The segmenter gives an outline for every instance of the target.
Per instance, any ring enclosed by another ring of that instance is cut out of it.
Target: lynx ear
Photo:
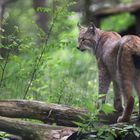
[[[83,25],[82,27],[78,21],[77,26],[80,30],[81,29],[83,28]]]
[[[96,27],[93,22],[91,22],[88,29],[91,33],[95,34]]]
[[[81,28],[81,26],[79,22],[77,24],[78,29],[79,28]]]

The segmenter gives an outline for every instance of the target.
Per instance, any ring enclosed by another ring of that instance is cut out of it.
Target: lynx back
[[[134,99],[132,95],[132,87],[134,86],[138,94],[139,102],[140,104],[140,38],[136,36],[130,35],[122,37],[117,33],[115,32],[111,32],[103,31],[98,28],[96,28],[94,24],[92,24],[88,27],[79,26],[79,31],[78,46],[77,48],[82,51],[86,51],[87,50],[91,52],[95,55],[97,61],[99,76],[99,94],[104,94],[101,99],[103,104],[104,102],[105,104],[106,94],[108,91],[110,83],[113,82],[114,96],[114,106],[117,111],[123,111],[122,116],[118,117],[118,122],[125,122],[130,120],[130,117],[132,113],[134,104]],[[122,102],[122,98],[124,101],[124,107],[123,109]],[[140,106],[139,108],[139,113],[140,111]]]

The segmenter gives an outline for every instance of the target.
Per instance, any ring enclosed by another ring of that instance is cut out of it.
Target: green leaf
[[[111,135],[109,135],[105,137],[105,140],[114,140],[114,137]]]
[[[136,131],[133,131],[134,135],[137,137],[139,137],[140,135],[140,133]]]
[[[86,101],[85,100],[86,108],[89,112],[91,112],[95,111],[96,108],[94,103],[90,100]]]
[[[73,123],[80,127],[85,127],[85,124],[78,122],[73,121]]]
[[[125,130],[133,129],[133,125],[126,125],[128,126],[124,127]]]

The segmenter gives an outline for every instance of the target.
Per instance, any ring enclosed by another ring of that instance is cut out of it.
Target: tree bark
[[[2,116],[16,118],[23,118],[34,119],[42,121],[45,123],[56,123],[57,125],[66,126],[74,126],[76,125],[72,122],[75,121],[79,122],[83,121],[79,118],[79,116],[84,117],[87,112],[86,110],[78,109],[62,105],[54,104],[49,104],[37,101],[18,100],[17,100],[1,100],[0,103],[0,115]]]
[[[140,13],[140,7],[138,11],[137,9],[137,11],[132,13],[135,17],[135,34],[139,36],[140,38],[140,27],[139,29],[140,21],[140,15],[139,17]]]
[[[77,126],[72,121],[79,122],[83,123],[83,119],[80,119],[80,117],[87,119],[89,118],[85,115],[88,113],[86,110],[81,109],[77,109],[70,107],[62,105],[54,104],[49,104],[37,101],[17,100],[0,100],[0,131],[2,131],[19,136],[20,136],[25,140],[65,140],[73,133],[77,131],[77,128],[69,127],[64,127],[67,126]],[[96,122],[97,127],[102,127],[100,126],[107,124],[105,125],[116,123],[117,118],[122,114],[120,113],[114,113],[107,115],[101,113],[99,116],[100,121]],[[18,118],[37,119],[35,120],[40,120],[46,123],[54,123],[61,126],[50,125],[44,124],[33,123],[21,120]],[[140,126],[140,122],[139,122],[137,117],[136,117],[132,119],[130,123],[133,124],[135,123],[138,126]],[[118,126],[121,124],[117,124],[114,126]],[[17,118],[19,119],[10,119],[12,118]]]
[[[15,119],[12,119],[4,117],[0,117],[0,131],[3,131],[12,134],[16,135],[21,136],[23,140],[57,140],[57,139],[61,140],[62,137],[63,139],[66,135],[68,136],[70,135],[78,129],[74,128],[70,128],[61,126],[52,126],[44,124],[36,124],[28,122]],[[65,132],[65,136],[64,134]]]
[[[0,115],[0,131],[3,131],[12,134],[22,137],[22,140],[67,140],[68,137],[72,136],[72,134],[78,131],[78,128],[67,127],[51,125],[43,124],[33,123],[17,119],[13,119],[5,117],[1,117]],[[121,124],[115,124],[109,126],[111,127],[121,128],[125,127],[125,123],[119,123]],[[135,119],[132,120],[134,121],[130,123],[133,124],[136,123]],[[137,121],[137,126],[140,126],[140,122]],[[119,128],[118,131],[116,128],[116,135],[118,135]],[[100,127],[104,124],[100,125],[100,123],[98,126],[96,123],[97,127]],[[84,133],[81,135],[89,134],[91,133]],[[75,136],[78,137],[80,136]],[[18,138],[19,140],[19,137]]]
[[[54,123],[58,125],[65,126],[75,126],[77,125],[73,122],[83,122],[83,119],[80,118],[88,119],[87,115],[88,111],[83,109],[78,108],[74,108],[63,105],[48,103],[50,104],[46,103],[37,101],[19,100],[0,100],[0,116],[8,117],[13,118],[25,118],[39,120],[45,123],[51,124]],[[122,114],[118,112],[114,112],[109,114],[100,113],[98,117],[99,117],[101,123],[112,124],[116,123],[117,122],[117,118]]]

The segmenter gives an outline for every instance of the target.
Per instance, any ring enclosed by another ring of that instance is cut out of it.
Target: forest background
[[[88,25],[90,21],[87,20],[86,13],[89,2],[97,5],[95,6],[102,6],[107,3],[112,5],[120,3],[126,4],[134,1],[131,0],[105,1],[99,0],[81,0],[77,1],[69,0],[32,0],[28,1],[12,0],[0,0],[1,11],[0,45],[0,99],[20,99],[35,100],[68,105],[76,107],[88,107],[94,105],[98,97],[98,73],[95,58],[87,53],[82,53],[76,50],[78,33],[77,23],[79,22],[84,25]],[[114,15],[111,15],[101,21],[100,28],[104,30],[111,30],[119,32],[125,30],[130,26],[135,23],[135,17],[129,13],[125,12]],[[113,91],[112,86],[107,97],[108,103],[112,106]],[[137,108],[137,102],[135,102],[136,106]],[[94,18],[94,12],[93,14],[93,20]]]

